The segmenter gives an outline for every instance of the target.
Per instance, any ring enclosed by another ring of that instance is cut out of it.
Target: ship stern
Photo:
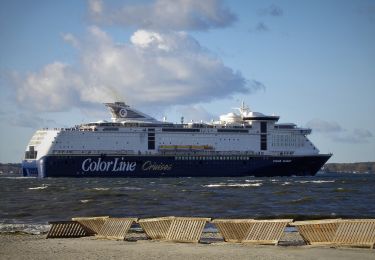
[[[42,159],[36,160],[32,160],[26,159],[22,161],[22,172],[24,177],[36,177],[43,178],[45,177],[44,164],[44,160]]]

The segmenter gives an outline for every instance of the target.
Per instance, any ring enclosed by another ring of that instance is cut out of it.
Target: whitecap
[[[123,187],[116,187],[111,189],[114,190],[123,191],[126,190],[143,190],[143,188],[131,186],[125,186]]]
[[[228,184],[222,183],[218,183],[220,184],[213,184],[203,185],[203,187],[208,187],[212,188],[219,187],[258,187],[264,184],[260,183],[232,183]]]
[[[333,183],[336,181],[334,180],[314,180],[312,181],[297,181],[297,182],[302,184],[309,183],[318,183],[316,184],[325,183]]]
[[[222,183],[216,183],[218,184],[213,184],[203,185],[203,187],[223,187],[227,185],[228,184]]]
[[[255,182],[261,182],[261,180],[245,180],[245,182],[252,182],[250,183]]]
[[[123,187],[124,190],[142,190],[142,188],[136,187]]]
[[[96,187],[98,188],[93,188],[93,190],[102,191],[106,191],[110,189],[111,188],[106,188]]]
[[[0,178],[9,179],[36,179],[36,177],[26,176],[3,176],[5,177],[1,176]]]
[[[87,200],[80,200],[81,203],[87,203],[93,200],[85,199]]]
[[[312,181],[312,183],[334,183],[335,181],[334,180],[328,181],[318,180],[316,181]]]
[[[30,190],[42,190],[48,188],[48,185],[44,185],[44,183],[42,186],[34,187],[27,188]]]
[[[289,182],[285,182],[281,184],[283,186],[292,184]]]
[[[250,183],[246,184],[240,184],[228,185],[231,187],[259,187],[263,185],[264,184],[260,182],[258,183],[254,183],[248,184]]]

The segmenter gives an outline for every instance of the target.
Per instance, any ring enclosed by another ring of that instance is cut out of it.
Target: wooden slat
[[[166,239],[168,232],[174,218],[175,217],[171,216],[169,217],[152,218],[146,219],[140,219],[138,222],[143,230],[144,230],[147,236],[151,239],[162,239],[160,240]]]
[[[210,218],[193,218],[177,217],[174,218],[168,231],[166,239],[169,241],[182,242],[199,242],[200,237],[202,233],[204,227],[207,221],[210,221]]]
[[[358,219],[354,220],[345,220],[341,222],[335,235],[333,242],[336,245],[340,245],[362,247],[368,247],[373,248],[375,243],[375,219]]]
[[[99,231],[96,236],[96,238],[103,239],[107,239],[124,240],[127,233],[131,226],[138,219],[134,218],[107,218],[104,223],[102,227]]]
[[[293,221],[292,219],[279,219],[277,220],[255,220],[252,222],[253,224],[245,238],[243,242],[247,243],[264,244],[272,244],[277,245],[283,233],[285,228],[289,223]]]
[[[83,226],[81,226],[79,222],[73,221],[58,221],[54,222],[50,222],[51,226],[46,238],[71,238],[87,236],[88,234],[86,230]]]
[[[105,220],[109,218],[109,216],[101,216],[99,217],[76,217],[71,219],[74,221],[76,221],[80,223],[86,230],[89,236],[90,235],[96,235],[102,227],[104,224]]]
[[[313,245],[325,245],[332,244],[334,237],[342,219],[330,219],[328,220],[321,220],[303,221],[299,221],[291,223],[292,226],[296,226],[301,236],[304,240],[306,244]]]
[[[216,226],[226,242],[242,242],[246,237],[249,231],[253,225],[253,219],[215,219],[211,222]]]

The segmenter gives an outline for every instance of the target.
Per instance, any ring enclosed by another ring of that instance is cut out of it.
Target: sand
[[[129,236],[126,241],[98,240],[94,237],[55,239],[45,239],[46,235],[10,234],[2,233],[0,236],[0,259],[89,259],[207,259],[265,259],[269,260],[274,259],[301,259],[305,260],[314,259],[335,259],[339,260],[352,259],[364,260],[368,259],[375,260],[375,250],[360,248],[340,248],[314,247],[302,245],[298,235],[293,233],[284,235],[282,243],[278,246],[266,245],[252,245],[232,244],[223,242],[219,236],[214,234],[204,234],[203,243],[198,244],[165,242],[148,240],[141,234],[134,234]]]

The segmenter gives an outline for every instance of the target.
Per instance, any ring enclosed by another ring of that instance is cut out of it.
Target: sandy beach
[[[65,239],[45,239],[46,235],[12,234],[8,234],[4,233],[0,235],[0,259],[98,259],[265,259],[269,260],[274,259],[302,259],[306,260],[327,259],[352,259],[371,260],[375,259],[375,250],[360,248],[340,248],[314,247],[302,245],[294,233],[285,235],[283,241],[280,246],[264,245],[248,245],[224,243],[217,235],[204,234],[202,241],[203,243],[196,244],[184,243],[177,243],[146,240],[143,234],[130,235],[126,241],[98,240],[94,237],[75,238]]]

